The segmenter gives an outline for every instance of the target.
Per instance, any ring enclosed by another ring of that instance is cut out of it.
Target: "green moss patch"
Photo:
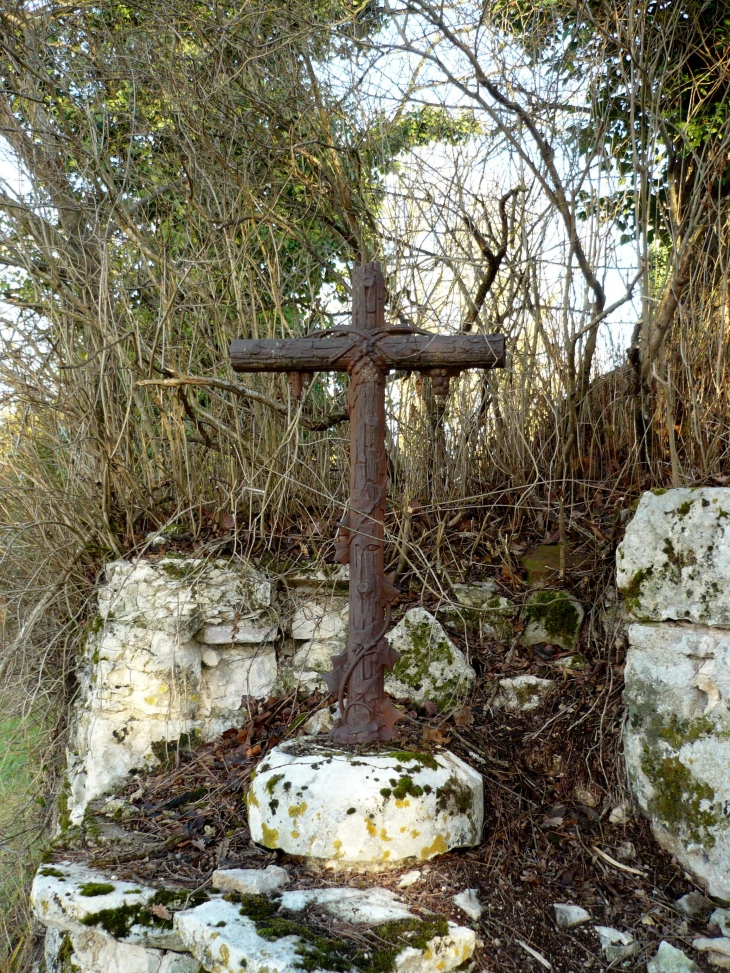
[[[79,887],[79,895],[86,897],[93,897],[106,895],[114,892],[115,886],[110,883],[89,882],[84,884]]]
[[[577,635],[581,620],[581,616],[577,607],[567,593],[559,591],[545,590],[535,593],[525,607],[525,614],[528,620],[540,625],[544,630],[548,638],[560,643],[572,643]]]
[[[104,909],[85,917],[80,921],[85,925],[91,927],[100,927],[112,937],[121,940],[127,937],[133,926],[171,930],[173,926],[172,919],[162,919],[151,911],[153,905],[165,905],[171,912],[193,907],[207,901],[209,897],[206,892],[196,892],[192,893],[187,890],[171,890],[161,889],[145,904],[125,904],[115,908]]]

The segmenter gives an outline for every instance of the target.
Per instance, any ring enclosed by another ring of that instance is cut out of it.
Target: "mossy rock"
[[[399,698],[407,698],[415,704],[432,701],[442,710],[455,705],[469,693],[477,676],[463,654],[453,643],[440,623],[426,610],[419,607],[410,610],[387,638],[393,648],[401,654],[391,673],[386,673],[385,689],[392,695]]]
[[[580,602],[567,592],[553,589],[543,589],[530,594],[524,609],[526,625],[521,641],[526,645],[535,645],[541,643],[555,644],[567,651],[574,651],[585,612]]]

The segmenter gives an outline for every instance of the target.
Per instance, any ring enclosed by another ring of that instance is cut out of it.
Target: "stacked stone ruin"
[[[251,838],[261,846],[298,856],[329,877],[325,888],[314,893],[291,887],[286,869],[224,869],[214,873],[212,889],[198,895],[121,881],[114,873],[60,859],[41,867],[33,885],[32,906],[46,929],[47,973],[223,973],[332,968],[319,940],[299,933],[312,907],[354,926],[377,926],[388,956],[376,958],[396,971],[447,971],[467,961],[475,948],[475,929],[414,911],[402,898],[378,886],[359,891],[347,885],[349,870],[370,872],[411,860],[420,864],[452,848],[479,844],[483,825],[482,777],[448,751],[421,753],[383,748],[373,754],[332,750],[326,735],[334,715],[325,706],[298,736],[267,753],[256,770],[248,795]],[[143,837],[126,831],[115,820],[124,803],[113,796],[134,775],[156,767],[165,748],[184,742],[207,741],[246,722],[255,702],[295,688],[323,689],[322,673],[343,647],[347,632],[347,572],[341,567],[256,566],[244,560],[163,557],[135,562],[119,561],[109,565],[98,593],[98,614],[88,625],[59,820],[61,844],[101,845],[145,857]],[[458,705],[474,684],[475,672],[433,615],[414,607],[388,636],[404,655],[388,682],[392,692],[415,703],[429,698],[443,708]],[[509,608],[499,599],[484,609],[485,624],[502,622]],[[481,591],[464,588],[466,602]],[[452,610],[444,620],[459,623]],[[283,921],[293,932],[280,935]],[[276,918],[276,935],[268,926]]]

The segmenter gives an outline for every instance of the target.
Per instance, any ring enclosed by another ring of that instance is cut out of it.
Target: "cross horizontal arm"
[[[344,328],[334,332],[289,339],[269,339],[233,340],[231,344],[231,361],[233,369],[238,372],[290,372],[346,371],[361,355],[360,334],[355,331],[350,335]],[[373,344],[385,369],[424,371],[443,368],[459,369],[504,367],[505,340],[503,335],[456,335],[386,334],[374,339]]]

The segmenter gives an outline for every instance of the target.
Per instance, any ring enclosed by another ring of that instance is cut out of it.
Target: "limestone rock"
[[[203,629],[198,633],[198,640],[208,645],[251,644],[258,644],[275,640],[278,632],[278,618],[274,612],[262,612],[251,618],[243,618],[231,623],[220,625],[204,625]]]
[[[292,618],[291,629],[292,638],[301,641],[317,641],[321,642],[334,639],[341,641],[346,640],[349,613],[346,599],[330,597],[325,601],[307,601],[297,607]]]
[[[339,654],[345,649],[345,639],[341,642],[330,640],[326,641],[306,641],[298,648],[293,657],[290,664],[295,683],[310,691],[317,689],[326,690],[326,685],[321,675],[332,670],[332,656]]]
[[[555,685],[553,680],[544,679],[528,674],[500,679],[499,684],[500,690],[493,703],[494,707],[519,712],[531,712],[539,708],[543,703],[546,697],[553,689]]]
[[[469,584],[454,584],[452,590],[459,605],[449,605],[439,610],[439,614],[448,629],[458,633],[470,628],[477,629],[482,637],[489,637],[502,641],[508,640],[512,635],[511,622],[517,611],[516,606],[500,595],[496,583],[491,581],[473,582]]]
[[[339,707],[335,705],[323,708],[312,715],[302,726],[302,730],[307,734],[314,736],[329,733],[334,724],[335,720],[339,718]]]
[[[355,754],[303,741],[292,741],[274,748],[258,767],[249,792],[249,825],[253,841],[270,848],[280,848],[288,853],[332,861],[343,865],[354,863],[377,865],[413,857],[425,860],[452,848],[479,844],[483,822],[483,785],[481,776],[452,753],[423,754],[399,751],[375,754]]]
[[[704,937],[693,940],[693,947],[699,951],[703,952],[711,963],[719,968],[730,969],[730,938],[721,937],[715,938],[708,938]]]
[[[159,890],[118,880],[111,880],[108,875],[80,865],[64,863],[41,866],[31,888],[31,906],[36,917],[41,923],[75,935],[93,931],[96,938],[85,944],[90,948],[99,939],[110,939],[128,944],[163,949],[182,950],[182,943],[169,923],[155,916],[151,908],[160,897]],[[110,917],[113,912],[114,917],[110,924]]]
[[[292,923],[292,933],[275,939],[259,934],[258,928],[267,921],[262,916],[263,909],[258,905],[255,918],[246,916],[246,908],[219,898],[175,916],[175,926],[190,951],[207,970],[217,973],[239,973],[244,968],[250,973],[296,973],[304,967],[315,970],[325,968],[335,959],[343,969],[348,959],[336,952],[342,948],[333,942],[331,947],[337,955],[327,955],[328,944],[322,941],[321,930],[316,943],[304,937],[300,931],[307,918],[298,914],[306,908],[317,905],[350,923],[374,925],[376,934],[379,924],[401,920],[405,923],[400,934],[392,944],[399,949],[393,960],[394,973],[445,973],[465,963],[474,951],[476,938],[473,931],[444,920],[420,920],[391,893],[384,889],[357,890],[346,887],[283,893],[270,907],[279,924]],[[427,930],[434,932],[422,947],[409,945],[409,937]],[[393,948],[388,939],[386,948]]]
[[[650,818],[657,841],[705,884],[710,895],[723,899],[730,899],[730,831],[725,810],[730,802],[730,708],[730,631],[671,623],[658,625],[632,624],[629,630],[630,647],[625,672],[625,696],[629,717],[625,735],[625,758],[633,791],[643,812]]]
[[[560,928],[572,928],[583,923],[590,921],[591,917],[589,912],[583,908],[574,904],[569,904],[555,903],[553,907],[556,925]]]
[[[275,865],[270,865],[265,869],[219,869],[214,871],[211,879],[212,887],[223,892],[235,892],[242,894],[268,895],[284,887],[289,882],[289,876],[285,869]]]
[[[661,941],[656,954],[647,964],[647,973],[700,973],[699,968],[682,950],[676,948],[666,941]]]
[[[386,637],[391,646],[402,654],[392,671],[385,674],[385,690],[395,698],[407,698],[414,703],[433,702],[442,710],[455,705],[471,691],[476,677],[475,671],[468,663],[464,655],[451,641],[441,625],[431,614],[419,606],[408,611],[398,624]]]
[[[630,934],[611,927],[595,926],[594,930],[599,938],[603,955],[607,962],[611,963],[627,959],[638,952],[640,947]]]
[[[644,493],[617,553],[617,582],[629,611],[637,619],[647,621],[686,620],[702,624],[730,627],[730,489],[704,487],[696,489],[674,489],[659,493]]]
[[[284,892],[281,896],[281,905],[286,909],[300,913],[313,905],[321,906],[324,911],[345,922],[371,925],[411,918],[413,914],[408,905],[399,900],[396,894],[384,888],[357,889],[343,887]]]
[[[398,888],[404,889],[410,887],[420,881],[422,874],[419,870],[410,870],[402,875],[398,882]]]
[[[473,921],[477,922],[485,910],[485,908],[479,900],[475,889],[467,889],[453,896],[453,901],[455,905],[469,916]]]
[[[212,717],[226,720],[232,726],[241,718],[241,700],[244,695],[264,699],[272,692],[277,676],[277,661],[273,646],[269,644],[255,645],[234,645],[220,648],[216,667],[202,668],[200,690],[194,715],[196,720],[201,721]]]
[[[709,920],[720,928],[723,936],[730,937],[730,909],[719,908],[714,910]]]
[[[699,891],[695,890],[678,899],[675,904],[682,913],[691,918],[698,918],[709,915],[714,910],[714,903]]]
[[[148,973],[200,973],[199,962],[187,953],[168,952],[119,941],[100,934],[92,929],[81,926],[73,932],[65,932],[49,925],[46,933],[45,954],[47,973]]]
[[[541,643],[557,644],[567,651],[572,651],[575,647],[584,615],[584,610],[580,602],[567,592],[549,589],[542,589],[532,593],[528,598],[523,611],[527,623],[521,638],[523,644],[529,646]]]

